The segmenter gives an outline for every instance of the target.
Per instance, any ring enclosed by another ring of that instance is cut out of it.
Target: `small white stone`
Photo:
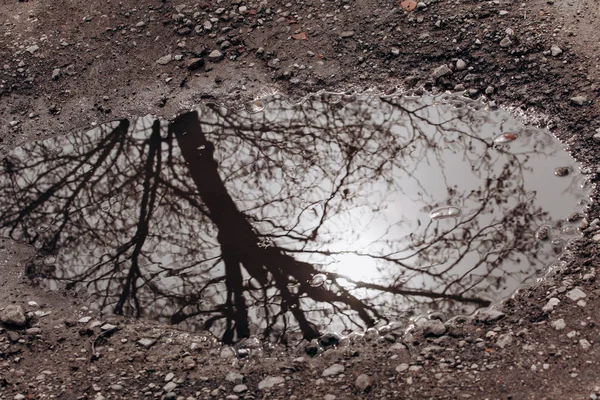
[[[546,305],[542,308],[542,311],[547,312],[549,312],[553,310],[560,302],[561,301],[557,298],[554,298],[554,297],[550,299],[549,300]]]
[[[586,295],[582,290],[578,288],[574,288],[566,294],[568,298],[569,298],[574,301],[577,301],[586,297]]]
[[[407,371],[409,369],[409,365],[405,363],[400,363],[396,368],[396,372],[401,373]]]
[[[277,376],[277,377],[273,376],[269,376],[261,381],[258,385],[258,389],[260,390],[269,389],[277,385],[283,384],[285,382],[285,378]]]
[[[585,339],[581,339],[580,341],[579,339],[579,343],[583,350],[589,350],[591,347],[591,345],[589,341]]]
[[[556,330],[561,330],[566,328],[566,324],[563,318],[556,320],[551,322],[550,325]]]
[[[334,364],[329,367],[323,371],[322,376],[325,377],[338,375],[344,372],[345,368],[343,365],[339,364]]]

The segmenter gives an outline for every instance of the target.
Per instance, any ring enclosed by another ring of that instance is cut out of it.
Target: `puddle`
[[[84,288],[94,295],[97,309],[176,323],[189,330],[207,329],[227,343],[255,334],[267,337],[314,337],[325,331],[348,332],[394,321],[404,323],[412,316],[434,311],[449,317],[470,312],[510,296],[517,288],[536,279],[554,262],[570,240],[579,236],[578,228],[590,189],[562,145],[545,131],[525,125],[502,111],[488,111],[482,103],[449,96],[385,98],[323,94],[293,105],[275,95],[236,111],[208,104],[169,123],[148,117],[105,125],[82,134],[54,138],[17,148],[4,160],[0,180],[2,200],[0,234],[33,245],[38,251],[27,272],[51,288]]]

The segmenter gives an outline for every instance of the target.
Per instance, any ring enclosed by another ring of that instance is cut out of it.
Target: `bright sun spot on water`
[[[371,282],[375,281],[380,277],[380,273],[377,268],[377,261],[371,257],[358,255],[353,253],[346,253],[334,256],[334,260],[332,263],[327,265],[326,270],[329,272],[337,273],[346,277],[354,281],[366,281]]]

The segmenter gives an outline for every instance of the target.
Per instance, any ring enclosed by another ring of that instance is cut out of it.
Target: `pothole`
[[[448,95],[412,97],[347,96],[322,93],[295,104],[277,96],[259,100],[238,111],[207,103],[169,123],[148,117],[104,125],[80,135],[70,135],[27,144],[6,156],[0,178],[2,235],[33,245],[39,253],[27,268],[30,276],[51,288],[83,288],[93,295],[97,309],[180,324],[186,329],[210,331],[227,343],[249,336],[313,338],[327,331],[346,333],[392,322],[406,324],[412,316],[435,312],[437,319],[467,314],[510,296],[516,289],[540,277],[578,233],[591,188],[560,142],[545,130],[525,125],[502,110],[490,110],[482,103]]]

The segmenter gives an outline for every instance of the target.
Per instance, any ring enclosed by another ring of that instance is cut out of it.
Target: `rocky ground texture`
[[[108,120],[151,113],[165,118],[207,99],[234,105],[277,91],[295,98],[321,89],[341,91],[452,91],[485,98],[518,114],[524,114],[552,130],[564,142],[595,183],[598,179],[600,35],[597,4],[587,0],[514,2],[433,0],[420,3],[366,0],[318,1],[156,1],[3,1],[0,5],[0,135],[3,153],[24,142],[85,129]],[[145,321],[96,315],[83,294],[47,292],[29,285],[21,273],[30,250],[7,240],[0,243],[3,277],[0,299],[0,399],[259,399],[431,398],[436,399],[594,399],[600,396],[599,331],[600,288],[596,279],[600,237],[598,195],[596,190],[582,237],[539,285],[524,289],[499,306],[458,321],[423,320],[409,333],[391,328],[350,339],[330,337],[318,344],[301,343],[287,348],[248,340],[232,348],[219,346],[211,337]]]

